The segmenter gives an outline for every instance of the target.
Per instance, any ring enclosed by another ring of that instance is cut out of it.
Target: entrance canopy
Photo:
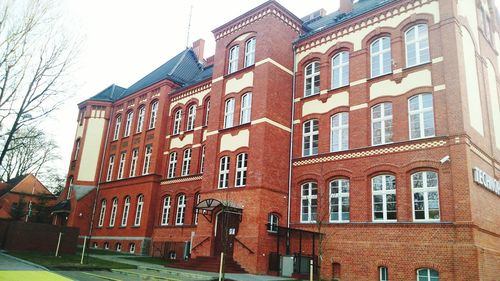
[[[209,222],[212,222],[212,218],[214,211],[222,211],[222,212],[235,214],[240,216],[240,222],[242,214],[243,209],[230,201],[222,202],[216,199],[210,198],[198,203],[195,207],[197,213],[201,213]]]

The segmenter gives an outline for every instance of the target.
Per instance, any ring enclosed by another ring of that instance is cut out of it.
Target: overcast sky
[[[75,67],[71,74],[75,86],[64,106],[47,121],[47,125],[59,145],[62,158],[57,165],[63,174],[67,173],[76,128],[77,104],[96,94],[113,83],[126,88],[186,48],[190,7],[193,6],[189,44],[200,38],[206,39],[205,57],[213,55],[215,43],[212,30],[251,9],[265,2],[264,0],[247,0],[243,1],[227,0],[191,0],[183,1],[149,0],[136,1],[120,0],[67,0],[65,1],[55,1],[66,25],[66,29],[77,37],[81,38],[80,53]],[[279,0],[280,3],[292,12],[301,17],[321,8],[325,8],[330,13],[338,8],[338,0],[323,1],[317,0],[299,1],[293,0]]]

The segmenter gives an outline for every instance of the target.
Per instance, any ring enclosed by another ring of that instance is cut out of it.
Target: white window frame
[[[318,154],[319,144],[319,121],[316,119],[312,119],[305,122],[304,121],[303,127],[302,150],[302,156],[309,156],[316,155]],[[307,125],[308,125],[310,129],[306,130]],[[309,144],[306,148],[306,143],[310,143]]]
[[[109,242],[104,242],[103,247],[106,251],[107,250],[109,249]]]
[[[332,89],[343,87],[349,85],[349,51],[342,51],[333,56],[331,60],[332,70],[332,74],[331,81]],[[335,83],[335,78],[338,73],[338,84]]]
[[[132,254],[136,253],[135,252],[135,243],[130,243],[129,246],[129,252]]]
[[[310,63],[304,68],[304,97],[307,97],[319,94],[320,92],[320,63],[319,61],[315,61]],[[309,90],[308,88],[308,83],[310,86]],[[319,85],[317,87],[317,89],[315,85]],[[308,70],[310,67],[310,71]]]
[[[408,115],[409,129],[409,136],[410,140],[413,140],[427,138],[435,136],[435,122],[434,117],[435,119],[434,112],[433,95],[430,93],[421,93],[423,94],[414,95],[408,99],[408,111],[409,117]],[[425,134],[426,131],[424,119],[425,114],[430,112],[432,117],[432,134],[426,135]],[[413,126],[411,121],[413,116],[418,116],[419,131],[419,137],[412,137],[412,131],[414,131]],[[427,96],[431,96],[431,107],[424,108],[423,99]],[[417,99],[418,105],[418,109],[414,110],[411,109],[411,103],[413,99]]]
[[[416,279],[417,281],[421,280],[422,276],[424,279],[425,277],[427,281],[438,281],[440,280],[438,271],[430,268],[419,268],[421,269],[417,269],[416,275],[417,279]],[[438,276],[437,278],[435,277],[431,277],[431,273],[432,271],[436,272]]]
[[[116,198],[113,198],[112,203],[111,215],[110,216],[109,227],[114,227],[115,223],[117,210],[118,206],[118,198],[114,197]]]
[[[98,227],[102,227],[104,225],[106,209],[106,203],[107,203],[105,199],[101,200],[101,206],[99,218],[98,225]]]
[[[248,92],[244,94],[241,99],[241,109],[240,120],[240,124],[243,124],[250,123],[251,119],[251,109],[252,97],[252,93],[250,92]]]
[[[107,178],[106,176],[106,181],[110,181],[112,180],[112,176],[113,172],[114,164],[115,155],[110,155],[108,167]]]
[[[142,194],[137,197],[137,203],[135,217],[134,222],[134,226],[140,226],[141,222],[143,208],[144,202],[144,194],[143,196]]]
[[[192,150],[190,149],[185,149],[183,155],[183,161],[182,165],[181,176],[188,176],[190,173],[191,160]]]
[[[235,182],[235,187],[241,187],[246,186],[247,174],[248,154],[246,153],[241,153],[237,155],[236,169]]]
[[[330,206],[329,215],[329,223],[345,223],[350,221],[350,183],[349,179],[335,179],[329,182],[329,208]],[[337,198],[338,212],[337,210],[338,216],[336,220],[332,218],[333,212],[333,200]],[[345,211],[343,199],[347,199],[347,208],[348,208],[347,212]],[[334,187],[336,182],[338,191],[339,192],[333,192]],[[343,217],[343,213],[347,213],[349,218],[345,219]],[[342,189],[347,185],[347,191]]]
[[[234,121],[234,115],[235,99],[233,98],[229,98],[231,99],[226,100],[225,104],[224,119],[224,128],[229,128],[233,127]]]
[[[199,169],[200,173],[203,173],[204,171],[205,153],[206,146],[204,146],[206,145],[202,146],[201,152],[200,163],[200,167]]]
[[[138,111],[137,123],[136,126],[136,133],[138,133],[142,132],[144,123],[146,109],[145,106],[141,106]]]
[[[132,154],[130,168],[129,177],[135,177],[136,169],[137,168],[138,156],[139,151],[137,148],[132,150]]]
[[[389,277],[388,279],[388,268],[384,266],[380,266],[382,267],[379,267],[379,281],[388,281]]]
[[[229,187],[229,170],[230,160],[229,156],[224,156],[220,158],[219,178],[219,182],[218,187],[220,189]]]
[[[123,136],[126,137],[128,137],[130,134],[133,118],[133,111],[129,111],[127,114],[126,124],[124,134]]]
[[[165,196],[163,202],[162,215],[161,219],[161,223],[160,223],[162,226],[169,225],[169,221],[171,205],[171,197],[169,196]]]
[[[180,133],[181,123],[182,115],[182,111],[183,110],[179,109],[174,113],[174,121],[173,126],[172,135],[176,135]]]
[[[412,202],[412,207],[413,221],[424,222],[440,222],[441,214],[439,198],[439,176],[437,172],[431,171],[419,171],[411,175]],[[415,193],[423,193],[424,215],[424,219],[416,219],[415,212]],[[429,211],[430,213],[429,204],[429,193],[434,193],[435,192],[437,196],[437,201],[438,219],[433,219],[429,218]],[[436,177],[436,186],[428,186],[429,184],[427,180],[427,173],[434,173]],[[422,174],[422,188],[415,188],[415,176],[418,174]]]
[[[279,221],[279,217],[278,215],[274,213],[270,213],[268,216],[268,226],[267,231],[271,233],[277,233],[278,231]]]
[[[372,222],[393,222],[397,221],[397,206],[396,187],[395,176],[388,174],[382,174],[384,175],[379,175],[372,177],[371,181],[372,199]],[[375,215],[375,196],[382,196],[382,210],[376,212],[382,212],[382,218],[377,219]],[[395,211],[396,219],[388,219],[388,210],[387,205],[390,203],[394,203],[396,207]],[[375,183],[380,180],[381,186],[381,190],[375,190]],[[387,195],[392,195],[396,198],[394,202],[388,202]],[[394,180],[394,186],[392,190],[388,185],[388,181]]]
[[[392,72],[392,64],[391,43],[391,39],[387,35],[383,37],[379,38],[374,41],[370,44],[370,60],[371,78],[382,76],[388,74]],[[389,54],[389,64],[388,70],[383,70],[387,67],[384,64],[384,56]],[[374,60],[377,60],[379,64],[379,68],[375,72]],[[384,41],[389,39],[389,44],[387,48],[384,48]],[[377,43],[380,47],[378,51],[374,51],[374,48]]]
[[[113,137],[113,140],[117,140],[119,137],[119,136],[121,125],[122,120],[121,119],[121,115],[117,115],[115,119],[115,125]]]
[[[408,29],[405,33],[405,40],[406,62],[406,66],[411,67],[423,64],[430,62],[430,51],[428,37],[428,28],[426,24],[417,24]],[[415,46],[414,53],[415,51],[415,62],[411,64],[409,61],[409,45],[414,44]],[[414,37],[412,41],[408,39],[410,32],[414,32]],[[420,54],[425,50],[427,58],[422,58]],[[424,30],[421,30],[421,27],[424,27]]]
[[[191,105],[188,109],[188,113],[186,125],[186,131],[190,131],[194,129],[195,120],[196,116],[196,105]]]
[[[78,160],[79,152],[80,150],[81,140],[82,139],[78,138],[75,143],[75,152],[73,161],[74,160]]]
[[[157,115],[158,109],[159,101],[156,101],[151,104],[150,120],[149,125],[149,129],[151,129],[155,128],[157,119]]]
[[[317,194],[318,190],[316,182],[308,182],[301,185],[301,195],[300,218],[300,223],[314,223],[316,222],[318,202]],[[303,213],[305,207],[307,208],[307,213]],[[307,190],[307,195],[303,195],[305,190]],[[304,202],[307,202],[307,206],[304,207]],[[304,215],[308,216],[304,219]]]
[[[150,173],[149,171],[150,169],[151,163],[152,149],[152,145],[146,145],[145,150],[145,154],[143,166],[142,173],[142,175],[146,175]]]
[[[201,194],[197,193],[195,196],[195,205],[193,209],[194,213],[194,224],[197,225],[198,225],[198,211],[195,207],[201,202]]]
[[[341,113],[334,114],[331,118],[331,126],[330,152],[335,152],[347,150],[349,149],[349,112],[339,112]]]
[[[115,248],[117,252],[121,252],[121,243],[117,243],[115,246]]]
[[[175,173],[177,161],[177,152],[171,152],[169,158],[169,167],[168,171],[167,178],[173,178],[175,177]]]
[[[206,103],[205,110],[204,125],[207,126],[208,124],[209,115],[210,109],[210,99],[207,99]]]
[[[178,197],[177,205],[176,220],[175,225],[184,225],[185,214],[186,204],[186,195],[182,194]]]
[[[130,196],[126,196],[124,200],[124,206],[122,215],[121,226],[123,227],[127,225],[130,208]]]
[[[372,145],[381,145],[391,143],[393,142],[393,108],[391,102],[383,102],[385,103],[380,103],[376,105],[371,108],[371,133]],[[375,139],[376,135],[375,125],[380,123],[380,142]],[[375,117],[375,114],[378,109],[380,109],[380,115],[377,117]],[[390,116],[386,111],[390,109]]]
[[[256,39],[257,38],[253,37],[246,41],[245,46],[245,56],[244,67],[247,67],[255,64],[255,55]]]
[[[237,45],[232,47],[231,47],[229,51],[229,57],[228,70],[228,74],[230,74],[236,72],[238,69],[239,51],[239,45]]]
[[[117,179],[123,179],[124,175],[125,166],[126,158],[126,152],[122,152],[120,155],[120,158],[118,172]]]

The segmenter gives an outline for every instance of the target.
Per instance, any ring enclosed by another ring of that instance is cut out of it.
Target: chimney
[[[192,48],[197,57],[200,62],[204,60],[204,50],[205,40],[201,39],[199,39],[195,41],[194,40]]]
[[[351,12],[351,11],[353,7],[353,0],[340,0],[340,4],[339,11],[342,13],[347,13]]]

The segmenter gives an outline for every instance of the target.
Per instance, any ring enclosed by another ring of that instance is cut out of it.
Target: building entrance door
[[[233,256],[234,244],[234,240],[238,232],[241,214],[237,214],[229,211],[220,211],[216,216],[214,231],[215,230],[214,255],[219,257],[221,252],[225,252],[225,255],[231,257]]]

